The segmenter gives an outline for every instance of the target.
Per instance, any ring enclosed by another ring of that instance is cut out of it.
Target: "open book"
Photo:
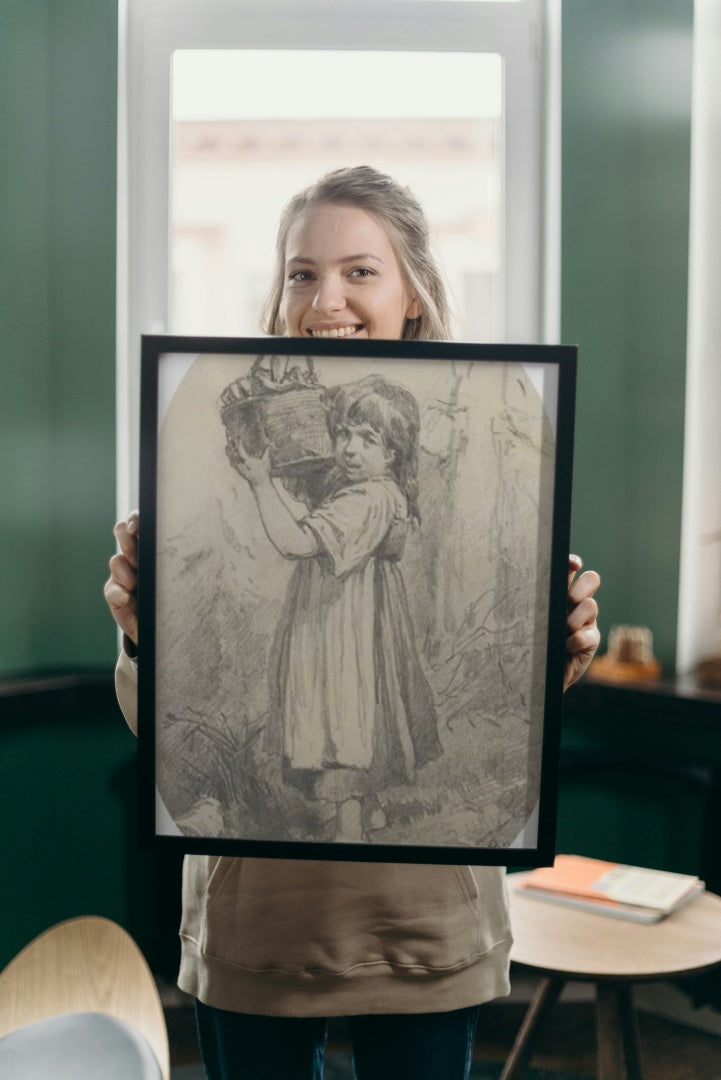
[[[553,867],[544,867],[531,871],[517,887],[527,897],[629,920],[647,923],[657,922],[704,891],[705,885],[697,876],[661,871],[573,855],[557,855]]]

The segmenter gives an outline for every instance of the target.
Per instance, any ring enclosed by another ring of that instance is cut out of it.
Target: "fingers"
[[[126,622],[128,617],[136,617],[137,609],[135,594],[125,588],[112,577],[106,581],[104,588],[104,596],[117,622],[121,619]]]
[[[567,631],[569,634],[577,631],[586,626],[594,625],[598,616],[598,604],[592,595],[586,595],[576,603],[569,607],[567,618]]]
[[[600,576],[594,571],[586,571],[576,578],[576,574],[582,569],[582,560],[577,556],[569,555],[567,633],[566,644],[567,658],[564,681],[564,690],[577,681],[587,670],[600,644],[600,633],[597,626],[598,606],[594,597],[601,583]]]
[[[139,512],[135,510],[130,513],[125,521],[121,521],[116,524],[113,531],[123,556],[133,567],[137,568],[138,558]]]
[[[114,554],[109,561],[110,575],[110,580],[128,592],[135,592],[137,589],[137,573],[136,568],[125,555]]]
[[[104,595],[114,620],[123,632],[137,645],[138,637],[137,603],[135,593],[130,591],[122,585],[111,575],[104,587]]]
[[[109,561],[110,575],[104,586],[104,596],[114,619],[123,632],[137,645],[138,637],[137,602],[137,585],[139,515],[137,510],[130,513],[127,519],[116,524],[113,531],[121,551],[113,555]]]
[[[595,627],[598,614],[598,605],[594,597],[601,584],[600,576],[594,571],[586,571],[574,580],[575,572],[581,565],[581,560],[572,555],[569,559],[569,579],[568,602],[567,629],[569,636],[586,627]]]
[[[574,580],[569,570],[569,588],[568,592],[569,610],[580,603],[585,599],[594,595],[601,585],[601,578],[597,572],[589,570],[582,573],[579,577]]]
[[[600,633],[594,619],[591,624],[587,624],[574,632],[569,632],[566,641],[567,657],[565,667],[563,687],[564,691],[580,679],[588,669],[600,644]]]
[[[570,655],[583,654],[588,654],[590,659],[595,653],[600,643],[600,632],[595,622],[593,624],[584,626],[578,630],[571,633],[567,636],[566,643],[566,650]]]
[[[569,554],[568,579],[568,588],[570,588],[577,572],[581,570],[583,563],[581,557],[574,554]]]

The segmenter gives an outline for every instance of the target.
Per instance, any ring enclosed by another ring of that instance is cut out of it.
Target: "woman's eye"
[[[374,276],[374,272],[372,269],[365,267],[357,267],[350,271],[350,276],[357,278],[365,278],[369,277]]]
[[[300,283],[304,283],[311,280],[311,272],[307,270],[300,270],[289,273],[289,281]]]

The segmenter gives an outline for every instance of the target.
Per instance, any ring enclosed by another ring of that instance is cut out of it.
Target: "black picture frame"
[[[143,849],[257,857],[522,866],[548,865],[554,857],[562,688],[564,670],[576,367],[576,347],[331,339],[155,336],[142,338],[139,577],[139,711],[140,839]],[[293,540],[277,545],[277,508],[285,503]]]

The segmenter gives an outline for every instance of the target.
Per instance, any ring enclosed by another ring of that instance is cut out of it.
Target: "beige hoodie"
[[[325,1016],[446,1011],[481,1003],[509,993],[508,969],[511,940],[504,868],[267,859],[188,855],[184,861],[179,987],[205,1003],[226,1010],[277,1016]],[[137,665],[123,652],[116,669],[116,687],[121,708],[133,731],[137,726]]]

